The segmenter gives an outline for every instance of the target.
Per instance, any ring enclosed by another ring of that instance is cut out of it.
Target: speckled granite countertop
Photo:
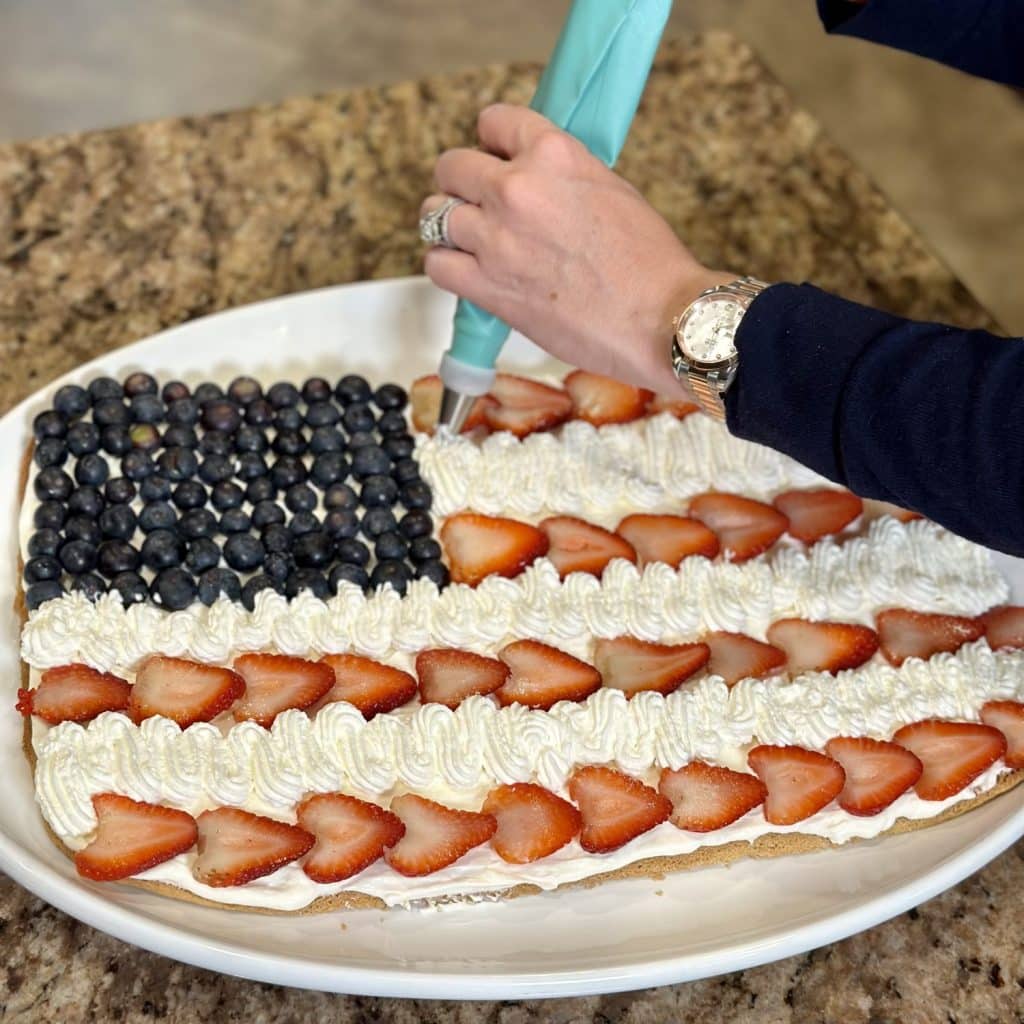
[[[415,216],[437,152],[470,139],[476,110],[496,98],[525,102],[533,90],[537,68],[513,65],[386,87],[288,101],[276,106],[0,147],[0,412],[75,364],[171,324],[260,298],[335,283],[415,273],[421,268]],[[57,912],[6,879],[0,880],[0,923],[5,969],[0,974],[0,1021],[306,1021],[620,1022],[687,1021],[999,1022],[1024,1019],[1024,845],[1019,844],[972,879],[896,920],[811,954],[704,982],[614,996],[532,1003],[421,1003],[329,996],[246,982],[181,965],[125,945]],[[846,295],[916,317],[989,327],[991,320],[885,200],[739,42],[717,34],[665,45],[620,166],[705,261],[775,279],[808,279]]]

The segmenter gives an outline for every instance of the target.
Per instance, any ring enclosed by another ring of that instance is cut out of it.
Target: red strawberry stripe
[[[693,555],[714,558],[720,551],[719,539],[707,526],[695,519],[672,515],[635,514],[625,517],[619,524],[616,531],[632,545],[643,566],[660,561],[677,568],[682,560]]]
[[[206,665],[184,659],[157,655],[147,659],[137,672],[128,711],[133,720],[138,723],[149,717],[160,715],[171,719],[183,728],[194,723],[210,721],[230,708],[245,693],[245,682],[239,674],[226,668]]]
[[[811,544],[826,536],[837,534],[863,513],[863,501],[849,491],[826,488],[811,490],[792,490],[777,495],[772,504],[789,519],[788,534],[807,544]]]
[[[483,805],[483,811],[494,816],[497,822],[497,830],[492,839],[492,846],[501,858],[510,863],[529,863],[550,855],[563,847],[580,833],[582,818],[576,807],[543,787],[528,782],[500,786],[489,793]]]
[[[235,706],[233,714],[237,721],[249,720],[269,728],[278,714],[289,709],[306,709],[317,703],[335,684],[335,675],[330,665],[285,655],[260,653],[242,655],[234,662],[234,669],[245,679],[246,690],[244,696]]]
[[[994,727],[1002,733],[1007,743],[1007,750],[1004,759],[1008,767],[1015,769],[1024,768],[1024,703],[1009,700],[988,702],[981,709],[980,716],[984,724]]]
[[[893,737],[894,741],[914,753],[923,764],[924,770],[915,787],[918,796],[925,800],[943,800],[960,792],[1006,753],[1008,742],[999,730],[988,725],[930,719],[904,726]]]
[[[412,794],[404,794],[391,801],[391,811],[400,818],[405,828],[404,836],[395,844],[385,850],[385,859],[393,869],[404,875],[412,877],[430,874],[455,862],[472,849],[491,839],[497,830],[497,820],[490,814],[453,809],[431,800]]]
[[[547,430],[559,425],[569,418],[572,412],[572,400],[566,392],[536,381],[514,375],[498,373],[490,395],[492,402],[484,408],[484,417],[491,429],[509,431],[520,438],[536,431]]]
[[[564,385],[572,400],[572,413],[574,417],[598,425],[629,422],[643,415],[653,393],[608,377],[577,369],[566,376]]]
[[[499,660],[460,650],[439,648],[422,651],[416,656],[416,672],[419,680],[420,698],[425,703],[440,703],[454,710],[468,696],[490,694],[504,684],[508,677],[508,668]]]
[[[772,824],[789,825],[806,819],[829,804],[843,789],[845,776],[842,766],[831,758],[819,753],[796,746],[760,745],[751,750],[748,755],[748,764],[767,786],[767,795],[764,806],[766,820]]]
[[[922,774],[923,767],[916,755],[898,744],[861,737],[839,737],[829,741],[825,748],[828,755],[841,764],[846,775],[846,781],[837,801],[844,810],[858,816],[871,816],[879,813],[915,784]]]
[[[720,676],[730,688],[743,678],[761,678],[772,674],[786,664],[786,655],[784,651],[770,644],[758,641],[744,634],[716,631],[704,637],[704,641],[709,648],[710,656],[707,666],[707,674]]]
[[[694,761],[677,770],[664,769],[659,780],[659,792],[671,800],[673,808],[670,820],[680,829],[704,833],[716,830],[730,824],[764,802],[767,792],[763,782],[753,775],[698,761]]]
[[[776,542],[789,525],[788,518],[772,506],[742,496],[715,492],[695,496],[689,503],[689,515],[702,522],[716,534],[728,559],[733,562],[743,562],[764,552]]]
[[[589,852],[600,853],[611,852],[667,820],[672,811],[672,805],[669,799],[643,783],[614,769],[600,766],[588,766],[576,769],[569,781],[569,792],[582,814],[581,846]]]
[[[49,669],[43,672],[38,686],[33,689],[18,689],[16,710],[25,716],[34,715],[53,725],[66,721],[85,722],[106,711],[124,711],[128,706],[132,688],[128,682],[112,674],[99,672],[83,664],[73,664]]]
[[[793,674],[810,671],[835,672],[860,666],[874,655],[878,648],[879,640],[874,630],[858,624],[830,622],[812,622],[801,619],[790,618],[776,621],[767,630],[768,641],[786,652],[788,671]]]
[[[362,656],[350,654],[328,654],[321,661],[331,668],[333,675],[333,684],[312,710],[317,710],[330,703],[341,701],[347,702],[359,709],[368,721],[376,715],[389,712],[407,703],[415,697],[417,690],[415,677],[406,672]]]
[[[986,639],[990,647],[994,650],[1004,648],[1024,648],[1024,606],[1006,606],[990,610],[980,617]]]
[[[509,518],[487,516],[475,513],[460,513],[447,519],[440,530],[440,537],[450,564],[452,582],[474,586],[493,573],[507,578],[515,576],[548,550],[549,542],[544,533],[535,527]]]
[[[223,807],[204,812],[198,816],[198,855],[192,870],[195,878],[202,883],[214,887],[228,887],[240,885],[273,872],[307,853],[315,843],[314,836],[300,827],[230,807]]]
[[[710,653],[707,645],[702,643],[677,645],[667,645],[644,642],[631,637],[620,637],[613,639],[598,639],[595,645],[594,661],[604,686],[622,690],[630,697],[641,691],[656,691],[663,694],[671,693],[706,664]]]
[[[516,703],[547,711],[560,700],[580,701],[601,687],[601,675],[594,667],[554,647],[534,640],[521,640],[509,644],[499,652],[499,657],[509,669],[509,679],[494,693],[503,706]]]
[[[539,528],[546,536],[549,544],[547,556],[557,569],[562,579],[572,572],[583,572],[599,576],[613,559],[619,558],[636,563],[636,553],[630,543],[615,533],[571,516],[557,516],[546,519],[539,524]]]
[[[878,613],[876,620],[883,655],[895,666],[900,666],[909,657],[927,659],[938,653],[953,652],[966,643],[975,641],[983,635],[984,625],[979,619],[940,614],[931,614],[901,609],[891,609]]]

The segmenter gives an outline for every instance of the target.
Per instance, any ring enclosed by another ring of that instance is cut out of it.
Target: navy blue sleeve
[[[839,0],[817,0],[820,15],[827,31],[857,37],[930,58],[977,76],[1012,85],[1024,86],[1024,0],[870,0],[862,4]]]
[[[882,499],[916,511],[967,538],[1018,556],[1024,556],[1024,339],[1005,339],[980,331],[910,321],[839,298],[809,285],[779,284],[768,288],[752,303],[738,330],[739,372],[726,396],[727,424],[735,435],[778,449],[862,497]]]

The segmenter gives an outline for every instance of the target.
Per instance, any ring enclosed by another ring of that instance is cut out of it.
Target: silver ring
[[[448,196],[438,208],[422,216],[419,222],[419,232],[421,240],[430,245],[438,245],[448,248],[454,249],[458,248],[451,240],[448,234],[448,224],[451,213],[457,206],[464,205],[467,201],[461,198]]]

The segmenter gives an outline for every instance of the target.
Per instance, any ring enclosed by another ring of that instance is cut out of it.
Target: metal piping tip
[[[442,393],[438,424],[438,433],[456,434],[460,432],[468,417],[471,409],[478,396],[464,394],[453,390],[445,386]]]

